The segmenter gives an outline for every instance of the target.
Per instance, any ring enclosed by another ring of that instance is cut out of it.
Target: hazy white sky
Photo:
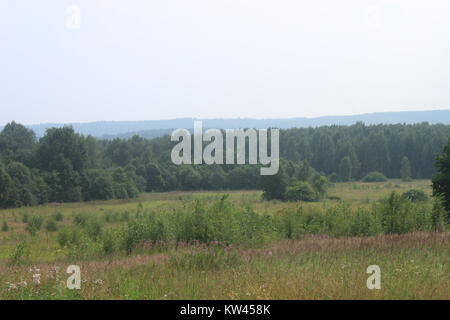
[[[446,0],[317,0],[89,0],[0,0],[0,125],[13,120],[28,124],[47,122],[80,122],[102,120],[128,120],[165,119],[179,117],[244,117],[267,118],[352,114],[382,111],[450,109],[450,1]],[[68,10],[69,5],[77,5],[81,14],[80,29],[70,29],[74,22]]]

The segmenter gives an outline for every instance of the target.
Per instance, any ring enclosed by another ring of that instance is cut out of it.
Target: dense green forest
[[[171,142],[169,135],[149,140],[135,136],[129,139],[99,140],[93,137],[78,134],[70,127],[47,129],[46,134],[38,140],[34,132],[17,123],[12,122],[6,125],[0,134],[0,207],[14,207],[52,202],[64,202],[131,198],[138,196],[139,192],[182,190],[254,189],[263,186],[265,182],[260,176],[259,166],[253,165],[175,165],[171,162],[170,153],[176,142]],[[366,125],[358,123],[350,126],[326,126],[314,128],[285,129],[280,131],[281,176],[300,181],[310,181],[313,186],[320,186],[325,175],[331,181],[360,180],[369,173],[377,171],[390,178],[431,178],[435,173],[435,158],[450,137],[450,125],[430,125],[426,123],[410,125]]]

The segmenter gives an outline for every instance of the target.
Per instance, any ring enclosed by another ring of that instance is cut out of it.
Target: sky
[[[12,120],[25,124],[86,122],[108,120],[151,120],[187,117],[206,118],[268,118],[313,117],[325,115],[345,115],[376,112],[416,110],[450,109],[450,0],[316,0],[128,0],[0,0],[0,126]]]

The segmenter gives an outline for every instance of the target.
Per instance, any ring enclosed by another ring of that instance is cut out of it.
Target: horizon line
[[[320,116],[310,117],[303,116],[283,117],[266,118],[248,117],[234,117],[236,118],[229,117],[181,117],[161,119],[132,120],[101,120],[70,122],[46,122],[26,124],[15,120],[11,120],[3,124],[0,124],[0,127],[3,127],[7,124],[13,122],[19,123],[25,126],[59,125],[78,125],[98,123],[116,123],[137,122],[164,121],[185,120],[189,119],[196,120],[256,120],[260,121],[271,120],[282,120],[303,119],[308,120],[325,118],[330,117],[349,117],[369,115],[379,114],[410,113],[436,112],[439,111],[450,111],[450,106],[444,109],[422,110],[391,111],[368,112],[364,113],[346,114],[333,114]]]

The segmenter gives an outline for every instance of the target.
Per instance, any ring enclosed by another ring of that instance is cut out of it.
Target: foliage
[[[318,199],[317,194],[313,189],[309,183],[305,182],[299,182],[294,185],[288,187],[285,195],[285,199],[289,201],[315,201]]]
[[[328,181],[326,177],[324,176],[318,176],[313,182],[313,187],[316,192],[318,196],[318,198],[322,198],[325,197],[328,189]]]
[[[387,179],[382,173],[378,172],[371,172],[362,178],[363,183],[364,182],[383,182],[387,181]]]
[[[338,177],[339,181],[344,181],[342,182],[349,181],[352,179],[352,165],[351,160],[349,156],[346,156],[342,158],[339,165]]]
[[[263,191],[262,197],[266,200],[279,199],[284,199],[287,186],[287,178],[283,168],[280,168],[277,174],[268,176],[261,176],[259,184]]]
[[[447,211],[450,218],[450,137],[444,147],[441,154],[437,155],[436,157],[437,175],[432,179],[433,195],[438,197]]]
[[[24,240],[22,239],[17,245],[13,251],[9,256],[9,264],[14,265],[26,264],[30,262],[30,249],[28,243]]]
[[[25,228],[31,235],[35,235],[35,234],[41,227],[43,222],[43,218],[40,216],[36,215],[32,215],[30,219],[28,221]]]
[[[63,215],[61,211],[59,211],[55,213],[53,217],[55,221],[61,222],[63,219]]]
[[[416,189],[412,189],[407,191],[402,194],[402,197],[409,200],[413,202],[424,202],[428,200],[428,197],[423,190]]]
[[[366,125],[359,123],[349,126],[326,126],[314,128],[297,128],[280,131],[280,176],[260,178],[258,165],[185,165],[177,166],[171,163],[170,153],[174,144],[167,135],[149,140],[134,136],[128,139],[100,140],[93,137],[77,134],[71,127],[51,128],[38,141],[32,131],[19,124],[13,122],[6,125],[0,134],[0,208],[28,206],[50,202],[64,202],[135,198],[142,192],[181,190],[237,190],[262,188],[266,199],[283,199],[287,188],[295,185],[297,180],[310,183],[321,198],[326,193],[315,184],[317,176],[327,176],[331,182],[340,181],[382,179],[372,177],[371,172],[378,172],[390,178],[431,178],[434,173],[434,154],[440,151],[450,135],[450,126],[422,124],[408,125]],[[436,175],[434,186],[435,195],[439,194],[448,211],[450,198],[445,196],[445,173]],[[440,163],[444,164],[446,158],[442,155]]]
[[[57,231],[57,227],[58,228],[55,220],[51,219],[49,220],[48,220],[45,226],[46,231],[50,232],[54,232]]]
[[[403,181],[410,181],[411,179],[411,166],[408,157],[404,156],[402,159],[401,163],[400,172],[400,176]]]

